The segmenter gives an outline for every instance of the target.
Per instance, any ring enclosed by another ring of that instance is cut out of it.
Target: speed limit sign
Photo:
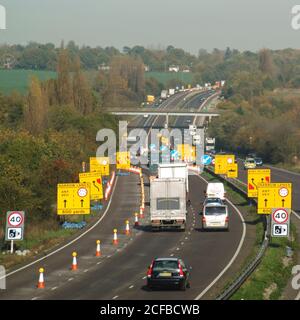
[[[272,218],[275,223],[280,223],[278,224],[286,223],[288,221],[289,217],[289,213],[287,209],[283,208],[277,208],[279,209],[275,209],[272,214]]]
[[[6,226],[6,240],[23,240],[24,228],[25,212],[23,211],[8,211],[7,213]]]

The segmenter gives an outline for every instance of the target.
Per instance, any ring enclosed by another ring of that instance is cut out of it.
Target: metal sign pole
[[[12,255],[14,251],[13,244],[14,246],[14,242],[12,239],[11,242],[11,248],[10,252]]]

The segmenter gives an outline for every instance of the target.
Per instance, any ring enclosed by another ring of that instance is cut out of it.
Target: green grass
[[[25,70],[0,70],[0,92],[5,94],[9,94],[14,91],[24,94],[27,92],[30,78],[32,76],[37,76],[41,81],[56,77],[56,73],[51,71],[47,71]]]
[[[166,85],[168,81],[173,80],[171,79],[179,80],[186,84],[191,84],[193,80],[193,73],[173,72],[157,72],[151,71],[149,72],[145,72],[145,76],[146,78],[150,78],[152,77],[161,83],[165,85]]]

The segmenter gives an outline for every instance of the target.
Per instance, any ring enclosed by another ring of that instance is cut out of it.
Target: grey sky
[[[76,43],[94,46],[114,46],[120,49],[124,46],[142,45],[148,47],[164,47],[170,44],[194,53],[201,47],[210,50],[215,47],[220,48],[230,47],[245,50],[256,50],[263,47],[277,49],[289,47],[299,48],[300,42],[300,30],[296,31],[291,28],[291,10],[294,5],[300,4],[300,0],[0,0],[0,4],[5,5],[7,12],[7,30],[0,30],[0,43],[18,43],[25,44],[30,41],[59,43],[63,41],[75,40]]]

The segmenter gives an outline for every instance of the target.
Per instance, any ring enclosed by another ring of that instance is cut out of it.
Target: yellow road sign
[[[91,172],[87,173],[79,173],[79,179],[80,183],[90,183],[90,191],[91,197],[90,195],[91,200],[98,200],[103,199],[103,191],[101,173],[99,172]]]
[[[93,171],[100,172],[102,176],[109,176],[110,172],[109,167],[109,157],[90,157],[90,172],[95,172]]]
[[[181,158],[181,160],[185,160],[186,159],[190,161],[195,161],[196,157],[196,150],[195,146],[193,146],[189,144],[178,144],[177,146],[177,150]]]
[[[128,170],[130,167],[130,152],[117,152],[117,169],[123,169]]]
[[[69,183],[65,184],[57,184],[57,214],[60,215],[87,214],[90,214],[90,185],[82,183]]]
[[[272,208],[286,208],[291,209],[291,205],[292,199],[291,195],[292,193],[292,183],[269,183],[271,184],[263,183],[258,184],[258,204],[257,213],[262,214],[271,214]]]
[[[258,197],[258,192],[257,188],[258,184],[263,183],[267,183],[268,185],[271,181],[271,170],[269,169],[248,169],[248,184],[247,182],[248,197]]]
[[[228,171],[227,168],[227,166],[235,163],[235,155],[216,155],[215,158],[215,164],[214,166],[215,170],[215,174],[222,174],[226,175]]]
[[[227,164],[227,177],[230,178],[237,178],[238,176],[238,165],[237,163],[233,163],[231,164]]]

